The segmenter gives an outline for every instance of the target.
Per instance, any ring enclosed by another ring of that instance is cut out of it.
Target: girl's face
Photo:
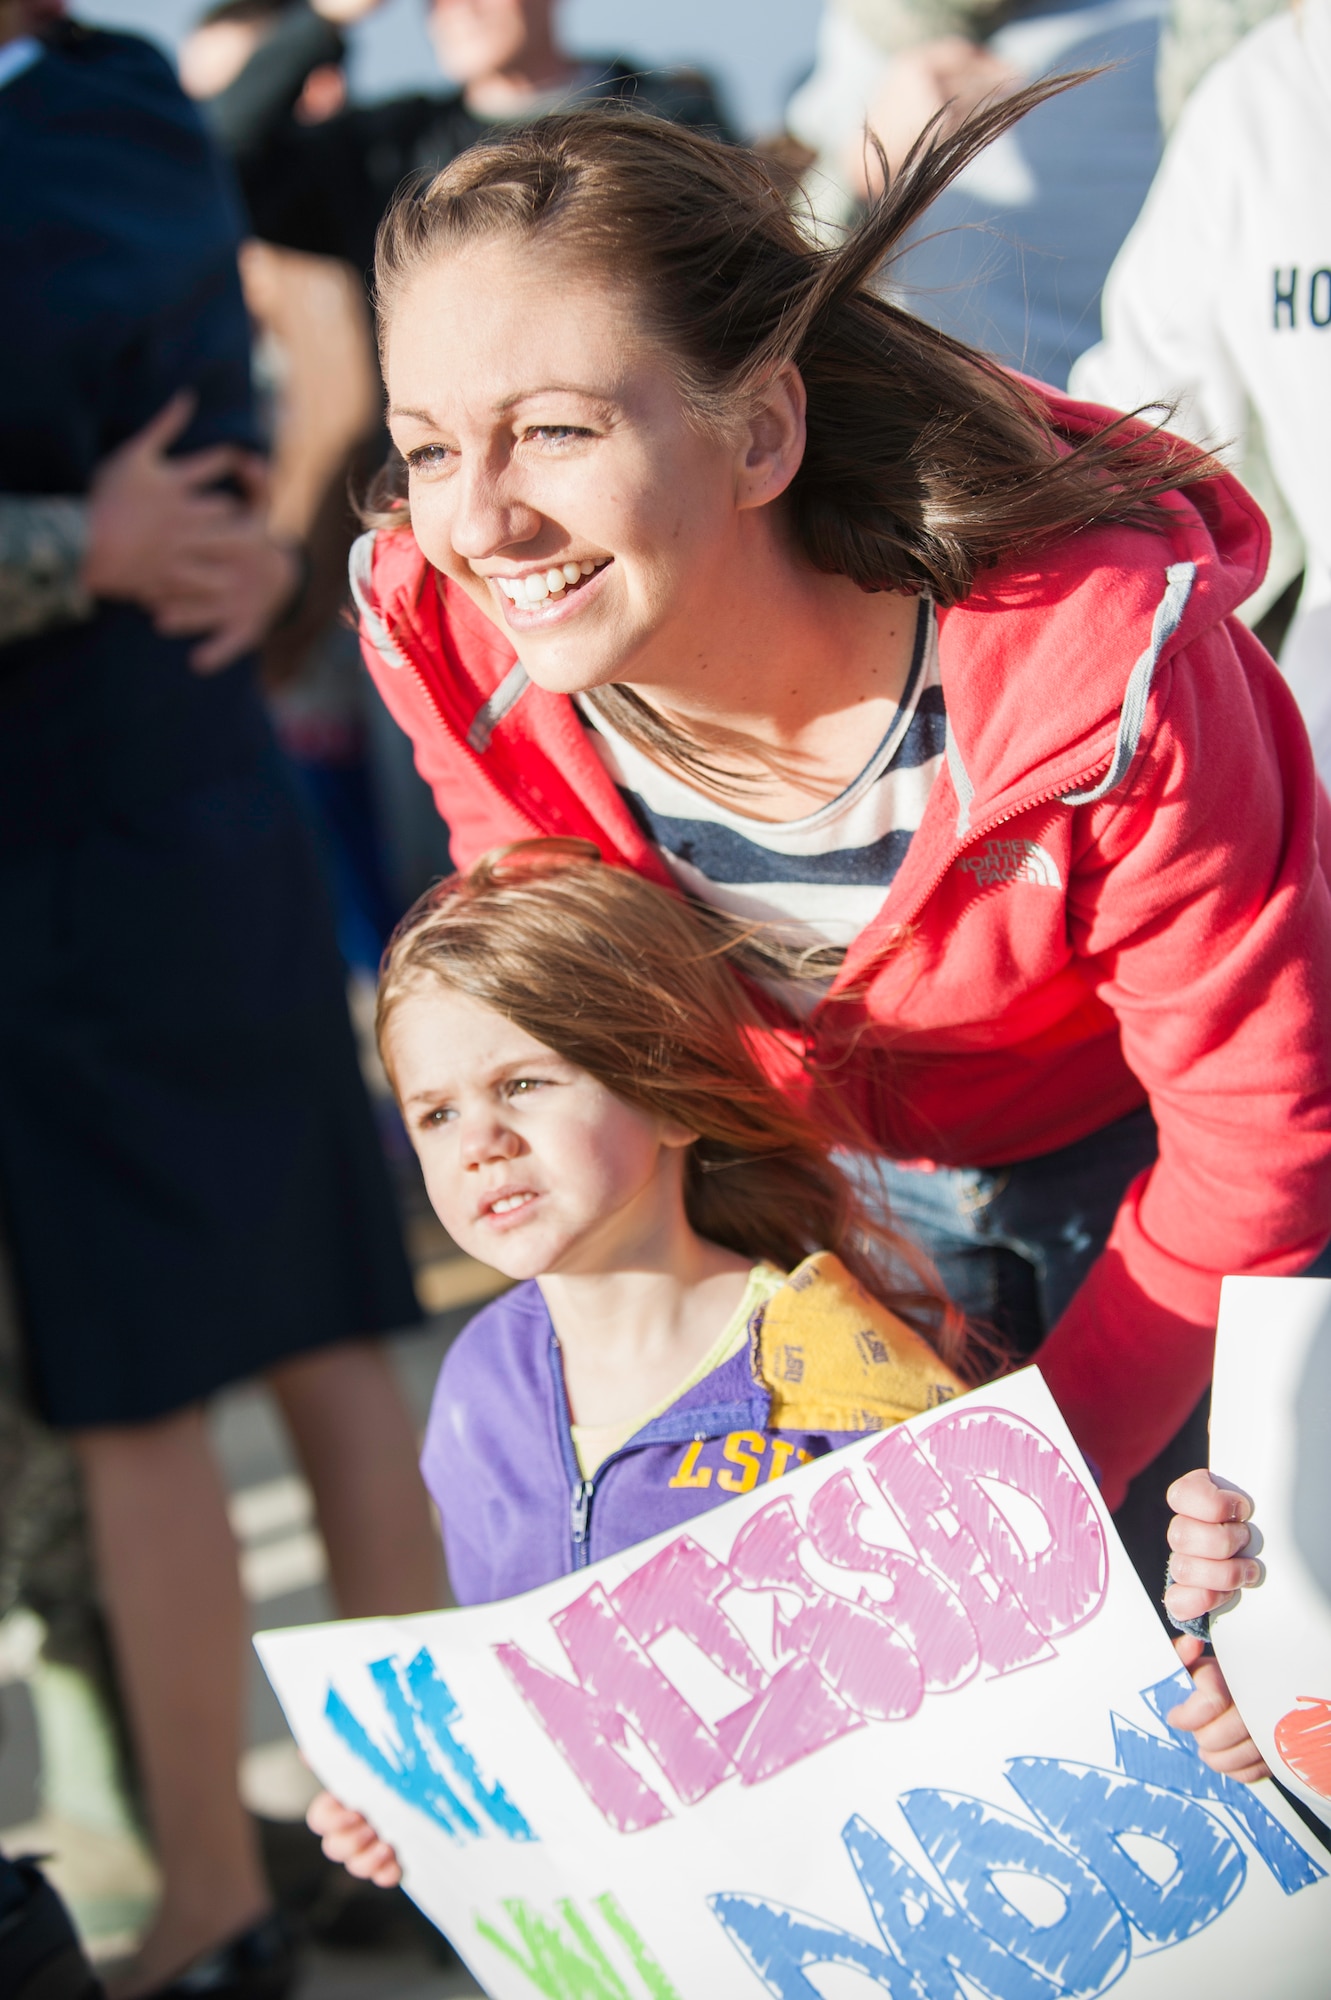
[[[759,411],[725,439],[705,433],[690,416],[664,350],[639,327],[631,292],[573,264],[558,246],[500,237],[467,248],[421,270],[399,296],[387,329],[384,357],[392,435],[408,464],[413,531],[426,557],[507,633],[533,681],[567,694],[619,680],[669,684],[671,660],[696,661],[700,635],[734,612],[738,581],[754,575],[755,540],[772,537],[770,502],[792,478],[803,445],[802,390],[782,389],[784,420],[775,426]]]
[[[405,1122],[421,1164],[431,1203],[449,1235],[463,1250],[515,1279],[613,1269],[646,1253],[682,1220],[682,1162],[692,1134],[629,1105],[499,1014],[435,981],[408,991],[390,1015],[384,1048]]]

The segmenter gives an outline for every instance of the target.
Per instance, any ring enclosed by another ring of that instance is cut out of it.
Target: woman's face
[[[669,682],[669,667],[732,596],[749,557],[757,515],[794,472],[773,476],[767,452],[750,424],[729,440],[705,433],[690,417],[664,350],[640,328],[630,290],[574,266],[558,246],[503,237],[468,248],[421,271],[398,297],[387,332],[385,362],[391,432],[409,467],[412,525],[424,555],[508,633],[531,679],[548,690],[570,693],[616,681]]]

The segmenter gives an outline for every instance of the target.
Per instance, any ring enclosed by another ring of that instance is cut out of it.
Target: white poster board
[[[1191,1993],[1325,2000],[1331,1878],[1277,1792],[1216,1778],[1161,1718],[1188,1687],[1047,1389],[1030,1369],[733,1500],[688,1525],[516,1599],[470,1610],[266,1633],[256,1643],[296,1735],[323,1783],[364,1812],[404,1860],[408,1892],[448,1935],[494,2000],[869,2000],[1086,2000],[1116,1984],[1134,2000]]]
[[[1215,1477],[1242,1490],[1254,1504],[1252,1548],[1266,1566],[1264,1580],[1212,1617],[1212,1641],[1239,1710],[1274,1774],[1331,1826],[1331,1280],[1242,1277],[1223,1280],[1210,1423],[1210,1465]]]

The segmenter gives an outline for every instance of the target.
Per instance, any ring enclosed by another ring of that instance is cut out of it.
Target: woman
[[[1041,1366],[1114,1505],[1204,1395],[1221,1272],[1298,1272],[1321,1250],[1331,1216],[1328,1062],[1331,910],[1317,852],[1318,793],[1301,722],[1268,656],[1228,617],[1265,562],[1266,526],[1240,488],[1188,446],[1012,377],[867,289],[883,257],[969,157],[1057,85],[1044,84],[976,116],[946,145],[918,152],[859,231],[833,252],[810,247],[757,158],[631,116],[570,115],[473,151],[396,208],[379,239],[381,341],[400,479],[353,559],[369,666],[438,795],[462,866],[495,842],[539,833],[588,836],[611,858],[735,912],[780,920],[834,975],[815,1006],[773,1046],[793,1089],[819,1088],[829,1117],[845,1101],[889,1155],[896,1212],[928,1241],[958,1302],[999,1319]]]

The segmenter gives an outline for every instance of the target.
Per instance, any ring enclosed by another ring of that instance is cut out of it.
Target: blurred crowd
[[[736,140],[722,87],[702,70],[642,71],[631,48],[589,58],[564,46],[556,0],[424,0],[440,71],[412,95],[362,105],[348,93],[348,51],[380,0],[216,0],[168,62],[136,39],[83,29],[57,0],[0,0],[0,271],[0,925],[0,1618],[26,1606],[46,1634],[33,1681],[52,1823],[86,1809],[58,1788],[71,1730],[104,1746],[104,1810],[154,1853],[162,1894],[135,1961],[114,1971],[116,1995],[279,1995],[290,1978],[292,1944],[237,1794],[245,1610],[204,1411],[218,1388],[258,1376],[271,1387],[315,1496],[341,1614],[405,1613],[441,1602],[441,1564],[382,1336],[419,1318],[399,1217],[410,1157],[392,1112],[368,1098],[353,1026],[397,917],[449,865],[447,834],[402,734],[373,693],[345,607],[357,500],[386,454],[369,278],[376,227],[395,192],[493,132],[567,105],[616,100]],[[919,316],[1014,368],[1116,410],[1169,404],[1173,428],[1220,451],[1273,523],[1273,562],[1243,614],[1280,658],[1331,774],[1331,373],[1321,341],[1331,342],[1331,4],[1319,0],[825,0],[811,71],[792,90],[783,132],[755,135],[811,232],[831,240],[900,168],[921,136],[1049,71],[1095,72],[972,159],[883,280]],[[82,1950],[38,1873],[0,1863],[0,1991],[59,2000],[96,1990]]]

